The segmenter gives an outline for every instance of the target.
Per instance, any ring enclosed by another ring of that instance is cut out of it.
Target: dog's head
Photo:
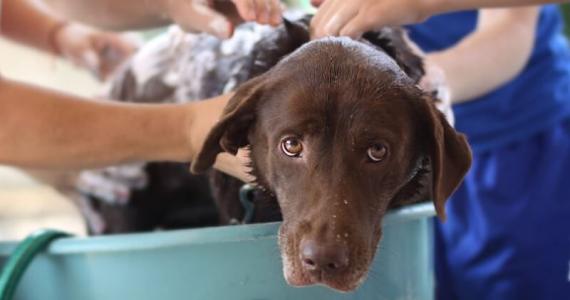
[[[445,201],[457,187],[470,166],[470,150],[464,137],[456,132],[435,108],[433,98],[416,87],[421,61],[406,48],[391,51],[382,50],[367,42],[351,40],[347,38],[328,38],[307,43],[283,59],[272,69],[241,86],[230,101],[219,123],[213,128],[192,167],[194,172],[200,172],[210,167],[220,152],[236,153],[242,147],[250,146],[253,172],[259,183],[277,197],[284,219],[280,229],[279,239],[283,260],[285,277],[290,284],[298,286],[320,283],[342,291],[352,291],[364,280],[382,235],[381,220],[388,207],[432,198],[439,216],[443,218]]]

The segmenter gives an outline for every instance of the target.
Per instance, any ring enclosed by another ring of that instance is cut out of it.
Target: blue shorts
[[[489,151],[474,154],[473,165],[463,184],[447,204],[448,221],[442,224],[436,220],[435,236],[436,300],[473,300],[570,299],[570,120],[566,120],[556,126],[526,139]]]

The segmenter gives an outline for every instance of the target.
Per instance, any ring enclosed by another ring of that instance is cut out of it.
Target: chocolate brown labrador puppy
[[[279,238],[285,278],[289,284],[296,286],[323,284],[340,291],[350,291],[358,287],[364,280],[382,236],[381,221],[388,208],[433,198],[439,218],[445,218],[444,206],[446,200],[460,184],[471,163],[471,153],[466,139],[449,125],[442,113],[436,109],[434,97],[418,88],[417,83],[423,73],[421,61],[406,45],[402,30],[387,28],[357,41],[346,38],[332,38],[310,41],[308,31],[301,26],[287,24],[291,45],[280,48],[284,56],[273,68],[242,85],[228,104],[222,117],[210,133],[201,152],[193,163],[192,171],[199,174],[211,167],[220,152],[236,153],[240,148],[249,147],[251,156],[251,169],[259,185],[277,198],[283,217]]]

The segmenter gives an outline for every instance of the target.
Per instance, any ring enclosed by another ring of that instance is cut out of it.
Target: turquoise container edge
[[[339,293],[328,288],[319,286],[296,288],[288,286],[283,278],[281,260],[276,235],[280,223],[247,225],[83,238],[67,238],[56,241],[31,264],[17,290],[15,300],[94,300],[135,299],[139,300],[216,299],[309,299],[313,300],[328,299],[428,300],[433,299],[434,280],[431,258],[431,218],[434,214],[433,205],[427,203],[410,206],[390,212],[384,219],[384,235],[367,280],[357,291],[350,293]],[[17,246],[16,242],[0,243],[0,266],[4,264],[11,251]]]

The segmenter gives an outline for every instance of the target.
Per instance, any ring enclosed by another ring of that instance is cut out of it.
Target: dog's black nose
[[[303,239],[300,245],[300,253],[301,263],[304,269],[312,273],[318,273],[323,272],[330,275],[343,271],[349,265],[348,249],[343,245],[334,243],[320,242],[308,239],[308,240]]]

